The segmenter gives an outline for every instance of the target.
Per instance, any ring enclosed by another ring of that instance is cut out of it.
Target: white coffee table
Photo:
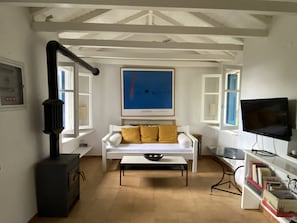
[[[120,163],[120,185],[122,185],[122,173],[124,177],[124,171],[128,169],[161,169],[159,170],[167,169],[176,169],[181,170],[183,177],[183,172],[185,169],[186,173],[186,186],[188,186],[188,164],[184,157],[180,156],[164,156],[161,160],[157,161],[151,161],[147,159],[143,156],[123,156]]]

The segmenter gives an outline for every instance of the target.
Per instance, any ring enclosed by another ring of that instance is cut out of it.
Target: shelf
[[[247,185],[244,182],[242,193],[241,208],[244,209],[259,209],[262,197],[254,191]]]
[[[85,147],[79,147],[75,149],[72,153],[75,154],[80,154],[80,159],[82,157],[94,147],[92,146],[89,146]]]
[[[96,131],[93,129],[83,129],[85,130],[80,130],[79,135],[76,137],[62,137],[62,144],[65,143],[70,142],[74,140],[78,139],[82,137],[92,133]]]
[[[249,151],[245,151],[246,155],[245,164],[246,168],[245,169],[245,176],[249,175],[248,174],[249,168],[249,164],[251,161],[255,161],[260,162],[267,164],[270,168],[281,172],[294,178],[297,178],[297,163],[284,158],[279,156],[274,156],[272,157],[268,156],[264,156],[258,155]],[[281,223],[287,223],[290,221],[288,218],[280,217],[275,216],[271,211],[261,204],[262,197],[258,194],[251,188],[248,186],[246,182],[245,181],[243,188],[243,193],[242,197],[241,206],[244,209],[259,209],[260,206],[268,213],[277,221]]]
[[[249,190],[249,192],[253,194],[255,197],[256,198],[260,201],[258,202],[261,202],[262,198],[259,194],[256,193],[258,192],[256,192],[250,187],[246,184],[246,181],[244,186],[245,188],[245,189]]]
[[[271,157],[267,156],[262,156],[255,154],[251,152],[246,151],[246,153],[247,155],[256,159],[259,161],[260,161],[267,164],[272,168],[277,169],[295,178],[297,178],[297,163],[295,163],[279,156],[275,156]]]
[[[275,219],[279,222],[282,223],[289,223],[290,221],[290,219],[288,218],[282,217],[278,217],[273,214],[268,208],[261,204],[261,208],[263,209],[268,213]]]

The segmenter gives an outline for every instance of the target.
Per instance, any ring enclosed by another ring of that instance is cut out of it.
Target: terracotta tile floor
[[[218,164],[210,158],[203,158],[198,161],[198,173],[189,172],[189,186],[185,187],[185,177],[181,176],[180,171],[138,170],[131,170],[125,171],[125,175],[122,179],[122,186],[119,185],[119,177],[118,160],[109,161],[109,170],[105,174],[101,170],[101,157],[83,157],[81,161],[80,165],[86,176],[87,180],[81,182],[81,190],[80,199],[75,205],[67,218],[40,218],[36,217],[30,222],[35,223],[80,223],[84,222],[89,223],[167,223],[219,223],[223,222],[234,223],[268,223],[269,221],[260,211],[254,210],[242,210],[240,207],[240,196],[234,195],[219,191],[214,191],[210,195],[210,186],[218,181],[221,174],[221,170]]]

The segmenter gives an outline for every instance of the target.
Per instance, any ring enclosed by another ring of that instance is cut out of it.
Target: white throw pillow
[[[192,144],[192,142],[190,138],[183,133],[181,133],[179,134],[177,140],[178,138],[178,143],[183,146],[186,147],[190,147]]]
[[[122,135],[119,133],[115,133],[109,137],[109,141],[112,146],[117,146],[121,143],[122,139]]]

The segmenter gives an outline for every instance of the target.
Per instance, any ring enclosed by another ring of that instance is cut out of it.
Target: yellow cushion
[[[158,141],[158,126],[140,126],[140,130],[141,140],[142,143],[157,143]]]
[[[177,126],[175,125],[160,125],[159,128],[159,142],[162,143],[177,143]]]
[[[130,128],[122,128],[121,131],[123,139],[123,143],[141,143],[140,138],[140,136],[139,127],[132,127]]]

